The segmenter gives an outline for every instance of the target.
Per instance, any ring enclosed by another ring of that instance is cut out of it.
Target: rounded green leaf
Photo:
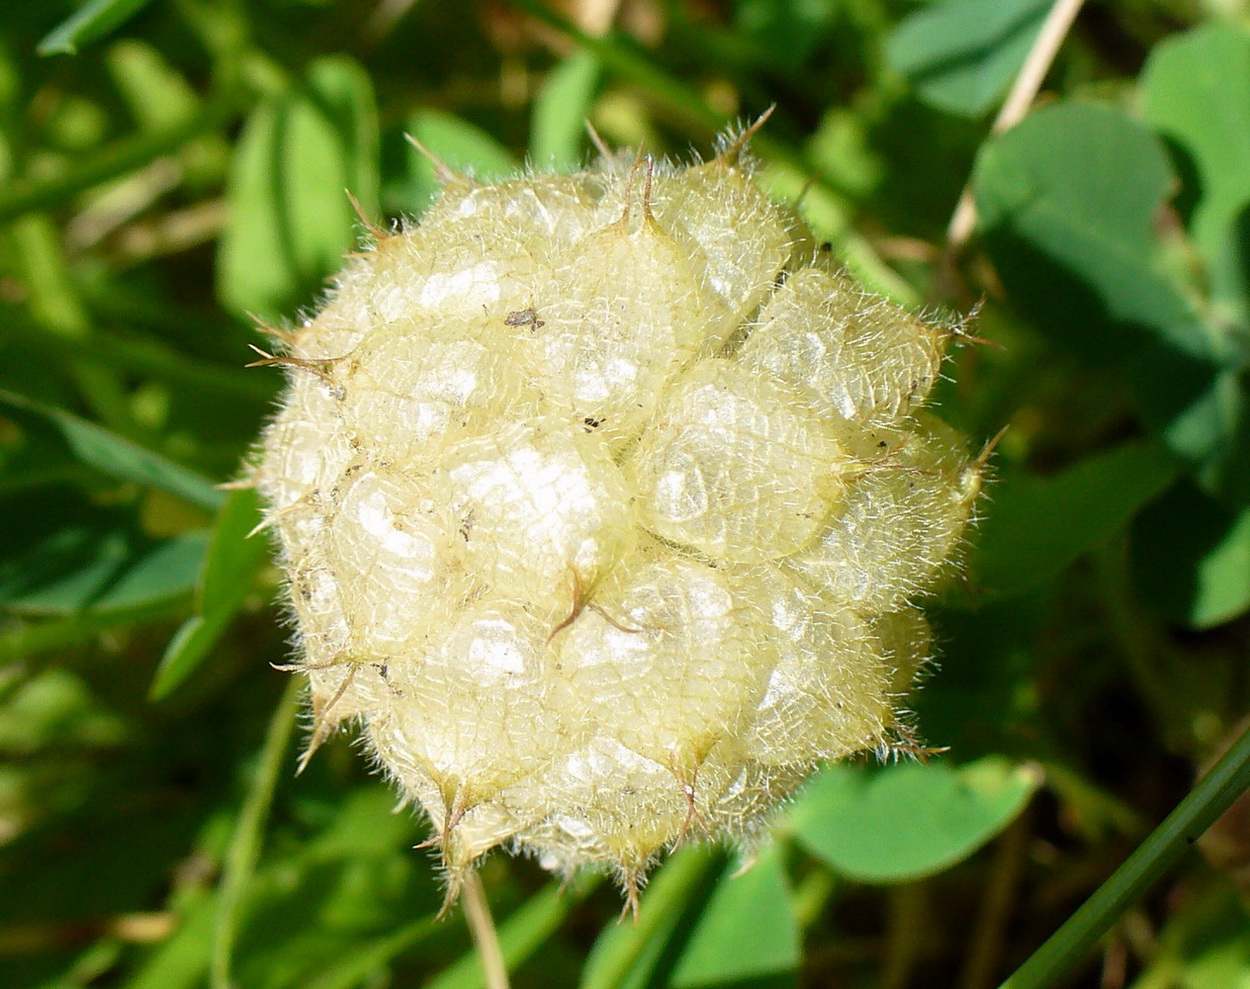
[[[1145,598],[1169,617],[1197,629],[1211,628],[1226,622],[1250,609],[1250,508],[1235,512],[1189,483],[1176,485],[1138,518],[1134,526],[1132,546],[1135,579]]]
[[[1067,102],[1041,110],[986,146],[979,160],[973,182],[985,242],[1012,303],[1031,322],[1056,341],[1097,365],[1119,368],[1131,384],[1144,421],[1169,448],[1203,471],[1205,484],[1230,489],[1246,486],[1241,440],[1244,399],[1235,380],[1237,356],[1219,342],[1218,328],[1204,320],[1191,300],[1165,274],[1157,259],[1155,217],[1175,179],[1160,141],[1140,125],[1112,109]]]
[[[925,764],[905,763],[871,769],[846,765],[832,766],[811,782],[790,814],[797,839],[810,851],[847,877],[868,882],[901,882],[937,873],[968,857],[1007,826],[1024,807],[1038,782],[1035,772],[993,756],[958,768],[939,762]]]
[[[669,983],[675,989],[717,986],[771,986],[792,985],[801,960],[800,935],[790,901],[791,891],[778,848],[768,846],[744,872],[733,862],[727,867],[687,941]]]
[[[1024,229],[1052,234],[1058,247],[1064,232],[1099,241],[1137,258],[1148,258],[1153,250],[1155,212],[1175,180],[1161,143],[1143,127],[1114,109],[1069,101],[1040,110],[987,145],[976,167],[975,188],[983,230],[1036,217],[1036,225]]]
[[[1193,231],[1198,247],[1205,253],[1213,277],[1212,291],[1217,297],[1236,299],[1244,311],[1244,277],[1239,260],[1242,246],[1236,234],[1235,221],[1250,201],[1250,33],[1227,23],[1211,22],[1160,42],[1152,52],[1142,76],[1145,117],[1189,158],[1200,179],[1201,197],[1193,217]]]
[[[1102,544],[1126,526],[1133,516],[1170,485],[1180,470],[1180,462],[1158,446],[1150,444],[1130,444],[1088,458],[1053,477],[1041,479],[1022,475],[1008,477],[995,489],[994,501],[981,528],[974,564],[979,585],[993,596],[1007,596],[1027,591],[1057,576],[1083,553]]]

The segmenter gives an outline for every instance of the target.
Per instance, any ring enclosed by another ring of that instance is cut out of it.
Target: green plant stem
[[[211,989],[233,989],[230,974],[234,945],[243,899],[258,860],[264,830],[283,763],[296,723],[296,715],[304,690],[304,678],[291,677],[269,725],[254,779],[244,802],[227,854],[218,895],[210,976]]]
[[[1000,989],[1043,989],[1054,985],[1087,955],[1117,919],[1174,865],[1220,815],[1250,786],[1250,729],[1246,730],[1232,747],[1128,859],[1015,973],[1002,983]]]
[[[694,89],[668,76],[645,59],[628,50],[611,35],[593,36],[582,30],[570,21],[537,0],[511,0],[512,5],[563,34],[594,55],[609,69],[640,86],[690,125],[714,131],[721,129],[726,123],[724,117],[708,105]]]

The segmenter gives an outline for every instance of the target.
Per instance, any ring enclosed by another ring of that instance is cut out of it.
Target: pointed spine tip
[[[297,334],[291,331],[272,326],[262,317],[256,313],[246,312],[246,316],[261,334],[279,343],[289,345],[295,341]]]
[[[591,141],[599,155],[606,161],[612,158],[614,154],[612,150],[607,144],[588,118],[583,121],[586,130]]]
[[[468,176],[451,168],[431,150],[412,134],[405,133],[403,138],[428,161],[434,170],[435,176],[440,185],[445,186],[457,181],[469,181]]]
[[[345,193],[358,219],[375,243],[381,241],[389,235],[376,225],[366,212],[359,200],[350,189],[344,189]]]
[[[743,152],[750,141],[775,112],[777,104],[773,103],[748,126],[742,130],[716,158],[716,161],[728,166],[736,165],[739,161]]]

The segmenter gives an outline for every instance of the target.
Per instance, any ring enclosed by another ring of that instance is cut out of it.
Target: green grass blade
[[[303,678],[291,677],[271,720],[253,781],[245,801],[227,853],[218,896],[210,983],[213,989],[233,989],[230,975],[235,937],[239,925],[242,903],[259,857],[265,825],[272,805],[273,796],[296,723],[296,714],[302,699],[304,684]]]
[[[151,0],[91,0],[50,32],[40,41],[36,48],[37,53],[45,56],[55,54],[76,54],[80,46],[107,34],[148,4]]]
[[[724,117],[708,105],[694,88],[669,76],[644,58],[632,52],[611,35],[600,37],[590,35],[537,0],[510,0],[514,6],[572,39],[584,50],[595,56],[604,66],[641,87],[693,125],[713,131],[719,130],[726,122]]]
[[[1198,783],[1190,793],[1124,863],[999,989],[1043,989],[1053,985],[1086,956],[1118,918],[1172,868],[1215,820],[1250,786],[1250,728]]]
[[[192,596],[188,594],[148,603],[138,607],[99,611],[85,611],[59,619],[32,621],[14,618],[0,630],[0,665],[24,660],[28,672],[40,668],[30,662],[33,657],[44,655],[49,663],[57,657],[47,655],[60,652],[88,641],[107,631],[149,624],[176,618],[186,612]]]
[[[615,927],[608,928],[601,934],[588,959],[580,982],[581,989],[617,989],[641,971],[654,967],[692,905],[705,900],[707,885],[713,881],[716,869],[724,863],[723,853],[707,846],[690,845],[675,853],[655,875],[643,896],[636,923],[625,918]]]
[[[31,179],[16,176],[0,193],[0,225],[24,214],[56,207],[79,194],[143,168],[159,158],[176,153],[191,140],[222,125],[233,114],[237,93],[223,90],[205,101],[196,115],[178,126],[151,132],[136,132],[74,159],[73,165],[59,174]]]
[[[672,76],[610,34],[599,37],[590,35],[536,0],[511,0],[512,5],[570,38],[584,51],[593,55],[606,70],[634,84],[683,121],[692,131],[701,130],[710,135],[723,133],[732,122],[729,117],[713,108],[694,87]],[[766,131],[752,136],[751,148],[766,160],[811,176],[814,183],[840,198],[846,195],[829,178],[786,143],[772,138]]]
[[[258,496],[251,488],[232,491],[216,521],[200,575],[195,612],[180,629],[167,648],[155,676],[149,695],[152,700],[160,700],[167,696],[199,667],[227,629],[254,586],[257,575],[270,555],[269,541],[255,530],[261,518]]]
[[[580,51],[567,58],[549,74],[535,99],[531,126],[530,159],[539,168],[571,169],[581,163],[582,151],[586,144],[586,121],[589,117],[600,75],[599,59],[589,52]]]
[[[52,425],[78,460],[118,480],[134,482],[161,490],[201,507],[215,511],[224,504],[227,494],[215,487],[212,481],[195,472],[98,425],[56,408],[51,407],[0,388],[0,405]]]

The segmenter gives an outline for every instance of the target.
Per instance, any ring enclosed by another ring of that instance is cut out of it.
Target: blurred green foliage
[[[994,986],[1025,960],[1130,853],[1239,733],[1250,707],[1250,11],[1247,0],[1101,0],[1082,9],[1032,113],[997,137],[989,122],[1040,32],[1048,0],[522,0],[470,3],[453,0],[10,0],[0,29],[0,989],[471,987],[482,981],[462,924],[436,920],[442,892],[414,821],[339,736],[296,778],[298,689],[270,667],[288,656],[279,593],[252,492],[214,487],[237,476],[281,382],[273,371],[243,368],[263,341],[254,320],[278,324],[312,308],[362,225],[345,191],[378,224],[421,210],[438,191],[433,167],[403,139],[408,132],[454,167],[503,176],[524,162],[567,169],[592,154],[585,119],[611,144],[682,156],[709,149],[720,127],[778,106],[755,145],[767,189],[801,205],[811,224],[865,281],[909,304],[981,312],[969,331],[1000,346],[962,346],[941,389],[942,414],[985,439],[1006,425],[967,584],[932,604],[943,660],[911,704],[926,740],[950,750],[925,764],[832,766],[786,811],[748,872],[723,849],[683,847],[654,877],[637,924],[616,924],[617,896],[593,876],[560,892],[535,864],[492,857],[483,870],[518,987]],[[1250,812],[1239,802],[1146,898],[1117,906],[1118,924],[1072,977],[1078,985],[1221,989],[1250,982]],[[979,216],[971,244],[948,252],[945,226],[966,187]]]

